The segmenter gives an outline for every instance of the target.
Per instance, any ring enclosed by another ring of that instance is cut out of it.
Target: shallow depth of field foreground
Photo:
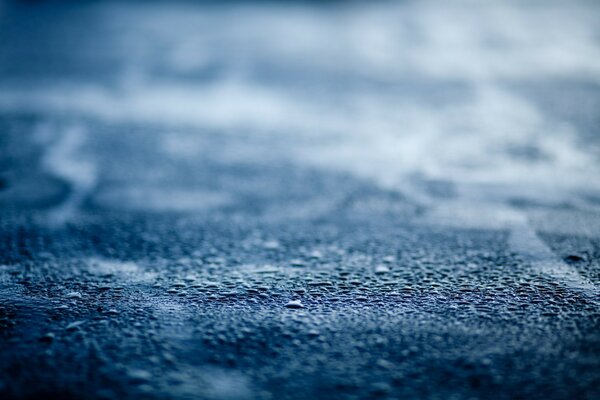
[[[600,3],[596,1],[130,1],[10,1],[0,2],[0,399],[284,400],[289,399],[600,399]]]

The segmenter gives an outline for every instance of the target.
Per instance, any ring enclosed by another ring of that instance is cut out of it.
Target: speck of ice
[[[270,241],[266,241],[262,244],[265,249],[274,250],[279,248],[280,246],[279,242],[275,240],[268,240]]]
[[[66,330],[76,330],[77,328],[85,323],[85,321],[75,321],[66,326]]]

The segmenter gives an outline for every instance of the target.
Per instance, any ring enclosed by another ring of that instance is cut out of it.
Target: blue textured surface
[[[0,398],[185,399],[427,398],[432,399],[596,399],[600,397],[600,111],[600,8],[595,1],[484,2],[52,2],[0,3]]]

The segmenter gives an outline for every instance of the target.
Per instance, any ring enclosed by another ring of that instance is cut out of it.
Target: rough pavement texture
[[[599,399],[600,393],[600,11],[599,2],[401,2],[216,2],[67,2],[0,3],[0,398],[175,399],[435,398],[440,399]]]

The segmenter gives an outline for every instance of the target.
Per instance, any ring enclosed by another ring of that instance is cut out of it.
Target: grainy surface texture
[[[206,2],[0,2],[0,399],[478,399],[599,399],[600,393],[600,7],[598,1]]]

